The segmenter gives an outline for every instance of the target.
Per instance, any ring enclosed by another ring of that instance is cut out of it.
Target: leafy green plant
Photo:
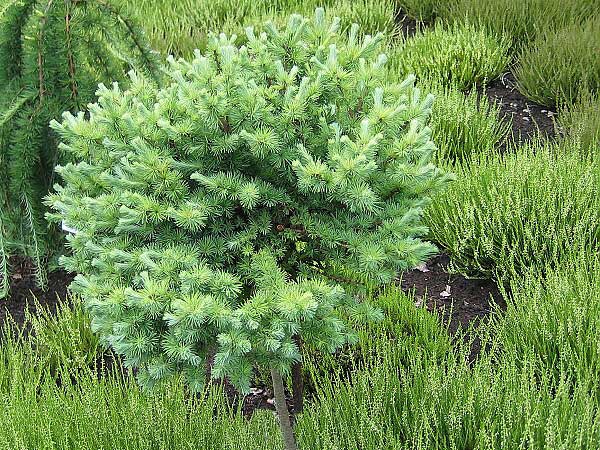
[[[513,153],[484,155],[467,164],[456,166],[457,180],[444,194],[436,197],[426,213],[426,220],[431,230],[431,238],[450,253],[457,269],[474,275],[495,276],[504,281],[542,263],[556,265],[571,254],[587,248],[598,249],[600,237],[600,170],[597,163],[582,156],[573,143],[565,142],[560,146],[553,144],[539,144],[534,142],[518,148]]]
[[[583,24],[573,24],[563,29],[558,30],[549,30],[543,34],[529,47],[523,51],[519,57],[519,64],[515,70],[518,89],[529,98],[541,104],[551,106],[576,102],[582,91],[587,89],[593,93],[600,92],[600,62],[597,56],[600,52],[600,14]]]
[[[600,286],[600,262],[597,255],[592,251],[587,250],[571,258],[566,259],[557,270],[545,266],[542,262],[527,273],[523,279],[514,279],[511,284],[513,294],[505,317],[498,317],[495,327],[502,352],[514,355],[516,360],[527,358],[532,352],[540,357],[538,376],[552,376],[557,382],[560,376],[568,375],[573,381],[584,380],[589,376],[600,377],[600,349],[596,346],[585,345],[600,337],[600,304],[597,293]],[[544,280],[540,282],[539,272],[548,273]]]
[[[433,358],[419,345],[406,345],[404,340],[383,340],[371,337],[379,351],[372,366],[354,373],[350,381],[333,376],[321,379],[319,391],[310,407],[299,419],[297,427],[301,442],[308,448],[319,447],[357,449],[397,448],[404,449],[511,449],[523,447],[580,449],[593,448],[600,437],[598,391],[598,368],[597,349],[589,345],[589,336],[594,337],[598,334],[598,264],[582,258],[578,268],[564,271],[548,268],[549,283],[539,276],[529,278],[527,287],[515,294],[515,312],[511,302],[507,318],[498,315],[498,322],[490,329],[480,331],[483,349],[489,346],[492,350],[484,352],[470,365],[459,340],[454,340],[459,349],[446,353],[442,361]],[[396,354],[409,354],[409,363],[401,366],[396,363]],[[592,314],[589,323],[584,312]],[[536,312],[543,314],[541,318],[536,318]],[[422,314],[430,314],[423,310],[416,310]]]
[[[419,239],[426,231],[420,220],[429,195],[443,185],[447,177],[429,161],[435,149],[427,125],[433,98],[413,86],[414,76],[399,84],[387,84],[384,68],[386,57],[378,53],[384,38],[382,34],[360,38],[355,24],[347,36],[338,34],[339,20],[326,21],[323,9],[318,9],[313,22],[293,14],[284,30],[268,23],[260,36],[247,28],[248,46],[237,47],[227,35],[212,36],[207,51],[190,61],[170,59],[169,81],[160,89],[133,73],[130,90],[100,86],[98,103],[90,106],[90,115],[65,113],[63,123],[52,122],[75,162],[56,168],[64,182],[48,200],[56,212],[48,216],[77,230],[68,240],[74,254],[60,260],[65,268],[78,274],[72,287],[84,297],[96,331],[132,366],[138,367],[138,381],[148,389],[182,374],[193,391],[203,389],[209,356],[214,355],[212,377],[226,377],[243,392],[248,391],[254,366],[270,368],[280,423],[287,448],[294,447],[283,391],[282,376],[300,357],[296,338],[329,352],[354,339],[350,323],[379,317],[380,313],[334,283],[340,272],[356,274],[379,284],[390,282],[400,272],[416,265],[435,252],[435,247]]]
[[[559,131],[564,134],[566,138],[576,142],[581,146],[583,153],[600,155],[600,95],[594,95],[585,90],[580,96],[580,100],[576,104],[570,105],[566,105],[559,111],[558,120]]]
[[[158,73],[152,54],[130,21],[109,3],[104,1],[70,0],[65,1],[9,0],[0,17],[0,167],[0,298],[8,291],[8,253],[13,252],[34,256],[38,271],[38,281],[43,285],[45,281],[45,258],[57,248],[57,230],[46,228],[42,200],[53,183],[53,168],[62,158],[48,123],[65,110],[79,110],[93,98],[93,94],[99,80],[122,79],[131,65],[153,76]]]
[[[438,23],[433,29],[427,29],[404,41],[403,45],[398,45],[391,57],[391,65],[393,70],[400,74],[414,73],[420,81],[433,80],[439,81],[448,86],[453,86],[463,90],[482,85],[497,78],[506,67],[510,59],[509,54],[509,42],[503,38],[497,38],[470,24],[466,23],[447,26]]]
[[[74,298],[61,301],[54,310],[38,305],[35,314],[28,313],[25,324],[31,334],[30,341],[36,354],[53,376],[59,376],[64,372],[71,374],[75,371],[82,370],[93,367],[102,353],[98,337],[91,331],[89,323],[89,317],[85,312],[79,299]]]
[[[386,318],[359,331],[356,348],[362,365],[347,373],[338,373],[335,359],[324,361],[317,356],[306,359],[306,369],[316,377],[314,395],[302,415],[297,417],[296,429],[301,448],[336,448],[370,450],[392,447],[404,449],[461,448],[514,449],[515,443],[526,442],[539,448],[593,449],[600,436],[598,393],[598,351],[590,342],[599,332],[598,314],[599,264],[597,257],[585,251],[556,268],[546,267],[543,278],[535,272],[513,282],[506,313],[499,313],[490,325],[477,331],[484,350],[474,362],[466,362],[470,346],[450,337],[435,315],[414,306],[414,300],[391,285],[380,297],[367,299],[386,313]],[[62,385],[38,373],[44,364],[25,339],[4,335],[0,351],[0,447],[82,450],[92,448],[203,448],[230,449],[283,448],[271,412],[257,411],[249,418],[228,406],[220,388],[212,388],[199,398],[187,395],[182,383],[169,384],[169,389],[150,396],[144,395],[130,377],[122,377],[120,370],[100,377],[93,371],[79,371]]]

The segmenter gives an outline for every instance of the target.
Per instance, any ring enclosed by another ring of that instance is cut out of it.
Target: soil
[[[459,330],[467,330],[471,327],[475,328],[490,315],[496,304],[503,312],[506,308],[506,303],[495,282],[488,279],[470,279],[458,274],[449,273],[448,268],[451,259],[445,254],[441,254],[418,268],[402,275],[401,284],[403,290],[414,293],[416,307],[424,307],[429,311],[437,313],[448,327],[450,333],[455,336]],[[470,359],[474,359],[479,353],[481,348],[478,338],[472,342]],[[470,338],[467,333],[464,338]]]
[[[512,137],[517,142],[522,142],[533,137],[539,131],[542,137],[552,137],[556,134],[556,130],[554,120],[556,116],[556,110],[537,104],[528,99],[517,90],[516,85],[516,81],[512,73],[508,72],[498,79],[489,84],[485,90],[485,93],[490,101],[493,101],[500,105],[502,116],[508,120],[512,120]]]
[[[67,289],[72,280],[73,276],[62,270],[53,271],[48,274],[48,282],[45,289],[41,289],[37,284],[34,266],[28,258],[14,257],[8,262],[11,268],[10,283],[10,291],[8,297],[0,300],[0,330],[10,316],[17,326],[22,326],[26,317],[25,311],[35,312],[38,306],[55,310],[59,301],[67,299]]]
[[[414,36],[418,31],[423,29],[426,25],[425,23],[417,21],[409,16],[401,10],[397,12],[395,21],[398,27],[398,34],[402,35],[404,38],[408,38]]]

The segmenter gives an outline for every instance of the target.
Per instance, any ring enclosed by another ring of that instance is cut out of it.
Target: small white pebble
[[[523,117],[523,120],[528,122],[530,119],[527,117]]]
[[[444,298],[448,297],[451,295],[450,290],[451,292],[451,287],[450,285],[446,285],[445,288],[446,289],[439,294],[439,296]]]
[[[422,263],[418,265],[414,268],[422,272],[429,272],[429,268],[428,270],[426,263]]]

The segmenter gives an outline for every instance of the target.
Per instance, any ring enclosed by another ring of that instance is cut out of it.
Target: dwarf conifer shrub
[[[65,162],[53,134],[48,125],[51,119],[59,117],[64,110],[79,110],[92,100],[98,83],[103,80],[123,79],[131,66],[158,78],[158,66],[143,37],[123,14],[106,0],[3,0],[0,14],[0,298],[8,291],[8,254],[16,253],[33,257],[38,269],[38,280],[43,286],[45,279],[45,258],[57,250],[58,234],[56,229],[48,230],[44,217],[45,211],[42,200],[54,182],[54,166],[59,162]]]
[[[300,356],[296,338],[329,352],[352,340],[351,321],[377,317],[379,312],[346,293],[336,280],[342,277],[363,278],[375,283],[388,283],[401,271],[417,265],[436,250],[418,238],[428,231],[420,222],[431,193],[448,178],[429,161],[435,149],[427,123],[433,99],[413,86],[413,77],[399,84],[385,84],[385,56],[377,53],[385,38],[380,34],[359,39],[357,25],[346,35],[337,34],[339,20],[326,21],[320,8],[312,21],[294,14],[282,31],[270,23],[260,35],[247,28],[247,45],[237,48],[234,36],[211,36],[207,50],[190,61],[170,59],[169,79],[161,90],[133,73],[129,90],[100,85],[98,103],[89,106],[89,115],[65,113],[63,123],[51,123],[62,139],[61,149],[71,154],[75,162],[56,168],[64,181],[48,199],[55,211],[50,217],[77,231],[67,238],[73,254],[62,258],[63,267],[78,274],[72,287],[84,297],[95,330],[131,365],[139,368],[138,379],[148,389],[174,376],[183,375],[193,390],[203,389],[210,355],[212,377],[226,377],[242,391],[249,391],[254,366],[271,368],[281,423],[288,422],[281,377]]]

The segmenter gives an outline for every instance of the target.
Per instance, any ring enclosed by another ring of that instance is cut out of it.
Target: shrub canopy
[[[213,376],[226,376],[240,389],[248,390],[253,365],[264,364],[284,371],[300,356],[293,337],[299,335],[310,344],[331,351],[353,338],[347,321],[378,314],[333,282],[343,276],[384,283],[426,259],[436,248],[418,238],[428,231],[420,222],[430,194],[448,178],[429,162],[435,148],[427,124],[433,99],[413,86],[413,77],[399,84],[385,84],[385,56],[378,54],[383,35],[359,37],[357,25],[344,37],[337,33],[339,21],[327,22],[321,9],[312,21],[294,15],[283,31],[268,23],[260,36],[247,28],[247,45],[237,48],[234,36],[212,36],[208,48],[190,61],[169,59],[169,81],[162,89],[133,73],[129,90],[100,86],[98,103],[89,106],[89,114],[64,114],[64,122],[52,124],[76,162],[56,168],[64,182],[48,200],[56,212],[49,216],[76,231],[67,238],[74,254],[62,258],[62,265],[78,274],[73,287],[84,296],[96,330],[131,365],[139,367],[139,378],[146,387],[183,372],[193,389],[203,387],[206,359],[214,352]]]

